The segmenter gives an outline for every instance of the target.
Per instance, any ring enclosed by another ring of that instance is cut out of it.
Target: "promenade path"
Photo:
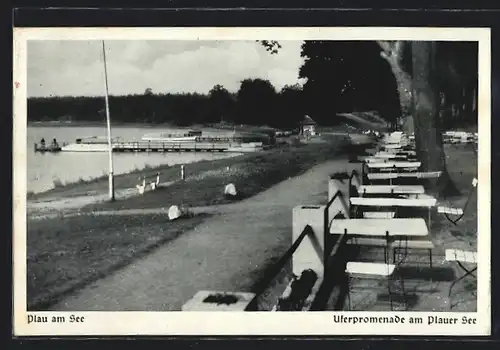
[[[337,158],[315,166],[303,174],[286,180],[255,196],[237,203],[215,207],[193,208],[195,212],[210,212],[215,214],[194,229],[184,233],[174,240],[159,248],[149,255],[106,277],[91,284],[53,306],[50,310],[67,311],[176,311],[199,290],[249,291],[271,259],[281,256],[292,243],[292,207],[303,204],[324,204],[327,199],[328,179],[330,174],[336,171],[351,170],[359,165],[351,164],[344,158]],[[101,212],[100,215],[134,215],[138,212]]]

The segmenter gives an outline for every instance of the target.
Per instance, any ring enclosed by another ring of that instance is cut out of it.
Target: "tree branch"
[[[394,42],[386,41],[377,41],[378,45],[380,46],[382,50],[380,54],[382,58],[386,60],[391,64],[400,62],[402,60],[402,56],[405,42],[403,41],[392,41]]]
[[[391,54],[392,50],[390,42],[386,41],[377,41],[378,44],[386,55],[390,55]]]
[[[394,45],[393,55],[398,59],[402,58],[402,55],[404,47],[405,42],[403,41],[396,41]]]
[[[266,51],[270,52],[270,54],[277,54],[281,48],[282,47],[280,43],[278,41],[272,40],[271,41],[267,40],[255,40],[258,42],[266,49]]]
[[[388,41],[377,41],[378,44],[382,50],[379,55],[391,64],[394,63],[392,54],[392,50],[391,43]]]

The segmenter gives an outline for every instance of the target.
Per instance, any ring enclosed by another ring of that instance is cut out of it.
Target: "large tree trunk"
[[[446,168],[446,159],[443,146],[439,113],[439,89],[433,77],[436,73],[435,48],[436,43],[430,42],[411,42],[413,70],[411,74],[403,69],[403,54],[405,42],[399,41],[394,42],[378,41],[382,50],[381,55],[390,65],[398,85],[398,90],[403,118],[411,120],[409,127],[405,128],[404,132],[415,132],[416,148],[419,158],[422,163],[422,171],[442,171],[442,176],[437,180],[429,181],[429,192],[441,196],[457,195],[458,191],[451,180]]]
[[[436,42],[416,41],[412,42],[413,78],[414,118],[416,149],[418,157],[422,164],[422,171],[442,171],[442,175],[439,179],[429,181],[429,192],[442,196],[456,195],[458,191],[451,180],[446,168],[446,159],[443,145],[439,113],[439,91],[436,82]]]
[[[392,44],[385,41],[379,41],[378,43],[382,49],[381,55],[389,64],[394,75],[397,84],[401,113],[401,117],[404,119],[403,130],[410,134],[413,132],[412,110],[413,112],[412,83],[412,79],[409,73],[404,71],[402,62],[404,49],[406,43],[402,41],[399,41]]]

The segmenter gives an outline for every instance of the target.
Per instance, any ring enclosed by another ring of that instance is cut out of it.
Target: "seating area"
[[[292,245],[273,267],[263,280],[262,289],[256,291],[253,301],[248,300],[247,307],[258,304],[255,300],[266,294],[265,290],[291,259],[292,273],[280,298],[271,302],[272,311],[313,311],[328,310],[383,311],[411,310],[416,311],[450,311],[463,301],[464,290],[475,297],[477,286],[465,285],[463,281],[475,283],[478,256],[469,239],[474,236],[466,232],[462,241],[456,238],[457,233],[448,228],[456,227],[462,219],[467,224],[468,205],[478,185],[478,179],[473,179],[465,204],[461,205],[440,203],[436,198],[426,192],[426,180],[441,177],[441,171],[421,171],[422,162],[417,159],[412,139],[399,131],[381,137],[361,162],[331,174],[328,180],[328,201],[322,205],[297,205],[292,212]],[[443,223],[448,225],[447,235],[443,240]],[[460,283],[461,293],[458,299],[455,294]],[[471,249],[463,249],[468,242]],[[435,237],[435,232],[441,232],[440,236]]]
[[[348,199],[350,218],[341,220],[333,219],[330,223],[330,234],[335,235],[343,234],[347,236],[346,245],[357,247],[357,251],[367,248],[372,251],[377,248],[383,252],[382,259],[375,255],[376,261],[356,261],[356,253],[348,257],[345,272],[348,281],[347,296],[349,310],[358,309],[352,298],[357,286],[363,286],[363,280],[384,280],[390,310],[399,309],[408,310],[411,306],[408,291],[405,287],[405,276],[399,271],[414,264],[411,258],[413,251],[427,251],[429,268],[433,269],[433,250],[436,248],[431,236],[433,211],[444,215],[455,225],[463,216],[469,200],[478,182],[474,177],[468,199],[463,208],[454,208],[437,206],[437,199],[425,193],[425,189],[421,182],[424,178],[438,178],[442,172],[424,172],[420,170],[421,162],[416,159],[413,141],[401,132],[383,135],[376,147],[368,152],[372,154],[361,161],[361,175],[353,172],[349,186]],[[457,255],[455,250],[447,248],[445,260],[449,262],[455,261],[464,274],[452,282],[448,295],[449,309],[454,304],[451,302],[453,287],[456,283],[466,277],[474,276],[475,268],[467,268],[462,264],[465,260],[470,266],[476,264],[475,252],[462,252]],[[424,217],[415,215],[424,208],[428,213]],[[367,301],[362,293],[358,300]],[[452,220],[448,215],[456,215]],[[399,305],[394,304],[397,298]],[[392,252],[392,259],[388,256]]]
[[[351,310],[356,311],[423,310],[448,311],[454,307],[454,292],[459,281],[475,279],[476,252],[456,249],[459,241],[435,244],[433,233],[433,217],[440,227],[435,230],[442,230],[442,223],[448,220],[454,225],[467,213],[467,205],[479,182],[474,178],[467,201],[461,208],[443,205],[434,197],[426,193],[426,180],[440,178],[442,171],[421,171],[422,162],[417,157],[413,139],[399,132],[382,136],[363,159],[349,170],[336,172],[330,176],[328,184],[328,202],[324,205],[295,207],[293,214],[293,242],[301,242],[291,256],[294,276],[298,276],[305,271],[313,271],[318,278],[309,300],[319,299],[324,285],[337,286],[330,290],[330,299],[322,308],[311,301],[308,307],[300,310]],[[303,236],[307,228],[309,233]]]
[[[426,193],[421,180],[440,177],[441,172],[424,172],[420,170],[421,162],[416,159],[412,141],[400,131],[382,136],[375,148],[368,151],[371,155],[361,160],[361,175],[354,170],[350,176],[347,193],[347,217],[342,219],[334,218],[329,221],[329,233],[333,236],[342,236],[347,246],[352,248],[346,259],[345,272],[348,284],[344,309],[365,311],[371,309],[390,310],[410,310],[415,297],[408,288],[404,270],[423,270],[422,257],[412,258],[420,252],[425,252],[428,257],[427,269],[435,269],[433,253],[436,247],[432,237],[432,218],[435,214],[444,215],[454,224],[465,215],[468,199],[463,208],[454,208],[438,205],[437,199]],[[451,285],[448,295],[448,301],[442,301],[452,308],[453,287],[459,281],[467,277],[474,277],[476,258],[475,252],[462,252],[452,258],[451,252],[456,250],[451,247],[446,252],[445,261],[450,265],[455,262],[464,274],[450,278]],[[342,191],[345,186],[338,178],[332,177],[328,192],[332,194],[332,188]],[[371,306],[366,305],[367,300],[373,297],[375,286],[379,289],[376,294],[380,296],[387,290],[385,297],[377,298],[389,302],[380,304],[378,300],[370,302]],[[477,179],[473,179],[471,194],[477,186]],[[367,254],[359,254],[361,250],[370,251],[370,258],[366,258]],[[464,267],[464,261],[473,267]],[[362,255],[366,256],[364,260],[357,259]],[[453,219],[448,216],[456,215]]]
[[[476,132],[474,133],[462,131],[447,131],[443,133],[443,141],[444,143],[453,144],[474,143],[478,144],[478,133]]]

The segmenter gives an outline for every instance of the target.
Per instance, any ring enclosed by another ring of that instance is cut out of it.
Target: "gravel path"
[[[326,202],[328,175],[334,171],[354,168],[345,159],[329,161],[314,167],[300,176],[286,180],[255,196],[241,202],[220,206],[192,208],[195,212],[211,212],[216,214],[194,229],[189,231],[142,259],[113,274],[90,285],[52,307],[52,310],[67,311],[156,311],[177,310],[199,290],[249,291],[259,274],[272,257],[281,256],[291,244],[292,208],[301,204],[318,204]],[[100,212],[99,215],[135,215],[136,211]],[[166,212],[162,209],[153,209],[157,212]]]

